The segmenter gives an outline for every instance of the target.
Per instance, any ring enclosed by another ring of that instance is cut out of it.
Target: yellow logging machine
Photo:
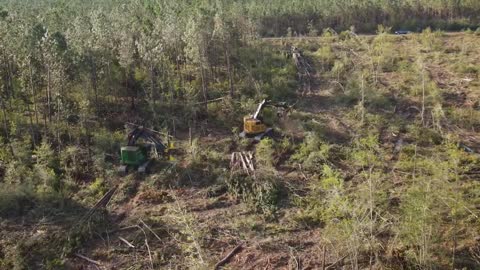
[[[280,110],[276,113],[279,115],[283,115],[286,112],[292,108],[292,106],[288,106],[285,102],[273,103],[264,99],[259,104],[254,114],[245,116],[243,120],[243,131],[239,135],[240,137],[245,138],[254,138],[254,140],[258,142],[265,137],[273,136],[273,129],[266,126],[261,116],[261,113],[264,108],[269,106],[278,108]]]

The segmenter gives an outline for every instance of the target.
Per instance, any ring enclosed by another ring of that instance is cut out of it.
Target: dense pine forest
[[[0,269],[480,269],[480,103],[480,1],[476,0],[195,0],[103,0],[0,0]],[[118,172],[124,161],[123,151],[135,126],[162,135],[169,154],[152,159],[148,172]],[[239,135],[263,99],[271,106],[259,109],[259,119],[274,132],[257,140]]]

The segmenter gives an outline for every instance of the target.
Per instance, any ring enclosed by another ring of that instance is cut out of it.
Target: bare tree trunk
[[[8,85],[9,90],[11,98],[12,97],[16,96],[15,95],[13,84],[13,73],[10,59],[6,58],[7,67]],[[10,108],[12,108],[12,99],[10,99],[10,103],[9,104]]]
[[[424,114],[425,112],[425,71],[426,70],[422,69],[422,101],[421,118],[422,126],[425,126]]]
[[[46,90],[47,102],[47,106],[48,108],[47,113],[48,121],[51,122],[51,73],[50,64],[47,64],[47,86]]]
[[[456,217],[453,217],[454,221],[453,232],[453,241],[452,258],[452,269],[456,269],[456,258],[457,240],[457,221]]]
[[[62,146],[60,138],[60,127],[59,129],[61,122],[61,115],[60,98],[61,94],[64,93],[64,86],[63,75],[62,73],[62,78],[60,81],[60,93],[57,92],[56,98],[56,102],[57,110],[56,115],[57,117],[56,122],[57,127],[56,128],[57,142],[59,150],[60,148],[61,150]]]
[[[36,91],[34,86],[33,75],[33,69],[32,64],[30,59],[29,64],[30,81],[30,85],[33,98],[33,104],[35,116],[36,123],[38,126],[39,122],[37,106]]]
[[[8,121],[6,112],[5,103],[3,98],[0,98],[1,100],[1,104],[3,115],[3,121],[5,137],[8,141],[9,137],[8,126]]]
[[[180,61],[179,56],[177,53],[176,60],[177,72],[180,79],[180,88],[183,88],[184,84],[184,80],[182,72],[182,68],[180,64]]]
[[[233,83],[233,79],[230,62],[230,55],[229,53],[227,44],[225,44],[225,54],[227,69],[227,71],[229,79],[229,94],[232,99],[233,99],[234,93]]]
[[[97,69],[95,61],[93,58],[93,56],[92,55],[90,60],[91,64],[91,79],[92,89],[94,92],[95,103],[95,107],[97,112],[99,111],[98,108],[99,103],[98,102],[98,85],[97,80],[98,82],[97,73]]]
[[[153,105],[151,105],[153,113],[153,119],[156,120],[157,118],[156,103],[157,99],[157,95],[156,90],[157,90],[156,77],[156,72],[155,67],[153,63],[150,63],[150,71],[151,89],[151,98],[153,102]]]
[[[361,85],[361,123],[362,127],[364,125],[365,113],[365,96],[364,81],[364,77],[362,74]]]
[[[369,225],[370,233],[370,253],[369,268],[372,269],[373,257],[373,250],[372,245],[373,247],[374,233],[374,205],[375,205],[373,193],[373,187],[374,189],[372,176],[373,166],[369,169],[368,175],[369,181],[368,179],[369,191],[369,199],[370,203],[369,207],[370,227]]]
[[[129,76],[129,72],[128,67],[126,67],[125,72],[125,92],[128,93],[129,87],[128,82]],[[134,110],[135,108],[135,97],[133,93],[130,97],[131,105],[131,109]]]
[[[27,111],[29,112],[30,128],[31,135],[32,139],[32,145],[34,149],[36,146],[35,137],[34,128],[33,117],[31,111],[29,102],[27,102]]]
[[[5,49],[3,51],[3,60],[5,64],[4,69],[5,75],[4,80],[4,84],[5,90],[7,97],[14,97],[12,96],[14,96],[12,79],[10,63],[9,58],[8,60],[7,55]],[[10,98],[9,101],[9,107],[11,110],[12,106],[12,99]]]
[[[204,99],[205,105],[205,110],[209,109],[208,108],[208,104],[207,102],[208,100],[207,89],[205,75],[205,70],[202,64],[201,69],[201,73],[202,87],[202,91]]]
[[[108,85],[109,95],[112,96],[113,96],[113,100],[117,101],[116,98],[117,94],[116,96],[114,92],[113,94],[113,89],[112,87],[113,83],[112,79],[111,70],[110,61],[107,61],[107,67],[108,81]],[[108,101],[110,102],[112,101],[112,97],[109,97]]]

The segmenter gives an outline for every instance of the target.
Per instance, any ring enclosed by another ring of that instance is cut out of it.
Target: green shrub
[[[24,137],[17,139],[13,139],[8,143],[2,145],[2,150],[0,158],[3,162],[8,162],[12,160],[18,161],[27,166],[33,165],[33,157],[32,159],[33,154],[31,141],[29,137]]]
[[[259,164],[262,168],[270,170],[273,169],[274,166],[276,162],[275,159],[275,154],[274,141],[270,138],[265,138],[258,143],[256,147],[256,151],[255,156],[257,164]]]
[[[299,211],[295,217],[294,215],[294,221],[302,225],[311,226],[317,226],[323,224],[327,224],[333,220],[345,217],[347,208],[344,207],[348,204],[348,200],[345,195],[343,179],[339,172],[327,165],[323,165],[321,171],[321,175],[320,179],[313,180],[309,186],[310,190],[307,196],[298,201]]]
[[[24,184],[0,184],[0,217],[19,216],[25,214],[27,210],[31,209],[34,206],[36,197],[33,189],[31,186]]]
[[[5,165],[5,174],[3,178],[3,181],[8,184],[33,183],[31,184],[38,182],[36,181],[38,180],[34,179],[34,174],[32,168],[27,166],[23,163],[17,161],[13,161]]]
[[[310,132],[306,136],[304,141],[300,144],[300,148],[291,156],[292,161],[298,162],[302,164],[304,169],[314,172],[320,172],[317,170],[321,169],[321,166],[327,162],[330,157],[331,153],[332,146],[324,142],[315,134]]]
[[[440,222],[440,217],[436,211],[433,211],[435,203],[434,196],[431,196],[431,185],[426,181],[418,180],[425,183],[410,187],[404,195],[401,206],[402,216],[399,228],[399,235],[402,242],[410,248],[407,253],[407,258],[415,261],[421,265],[427,265],[433,261],[433,245],[439,235],[438,230]]]
[[[94,196],[100,197],[104,195],[107,192],[108,188],[103,178],[96,178],[95,181],[90,184],[88,188],[91,195],[92,194]]]
[[[42,166],[47,167],[53,169],[57,171],[59,170],[59,161],[58,157],[54,151],[49,143],[45,141],[43,141],[40,146],[35,149],[36,160],[36,164]]]
[[[122,132],[116,131],[118,132],[112,132],[105,129],[97,129],[93,135],[93,140],[96,154],[104,155],[108,154],[113,155],[118,155],[120,150],[120,146],[126,142],[126,135]]]
[[[469,64],[464,63],[460,63],[455,65],[455,71],[460,72],[458,73],[466,74],[475,75],[480,73],[480,66],[478,65],[473,64],[469,63]]]
[[[322,68],[326,71],[331,69],[334,65],[336,56],[332,49],[333,48],[329,45],[325,45],[325,46],[320,47],[313,55],[319,59],[321,63]]]
[[[423,49],[427,51],[437,51],[441,49],[442,49],[442,40],[439,38],[444,34],[440,31],[435,31],[433,32],[429,26],[428,28],[424,29],[420,35],[418,35],[419,42],[423,45]]]
[[[256,177],[246,176],[247,175],[237,173],[232,175],[226,182],[229,192],[236,197],[241,199],[254,211],[262,214],[268,217],[273,217],[278,209],[278,205],[282,196],[281,196],[283,189],[280,179],[273,175],[268,173],[257,173]]]
[[[443,139],[442,134],[441,134],[436,130],[429,128],[422,127],[417,125],[411,125],[407,126],[408,133],[410,134],[417,144],[425,146],[428,145],[437,145],[442,143]]]
[[[478,128],[480,125],[480,111],[477,110],[473,108],[465,107],[459,107],[457,108],[451,108],[451,109],[447,111],[447,117],[454,123],[459,126],[463,128],[470,129]]]

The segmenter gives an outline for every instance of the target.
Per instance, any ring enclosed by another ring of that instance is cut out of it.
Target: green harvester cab
[[[146,162],[148,158],[146,148],[142,146],[123,146],[125,147],[121,147],[121,158],[122,164],[133,166],[139,166],[145,163]]]
[[[147,173],[151,164],[154,159],[166,157],[171,143],[167,134],[167,143],[164,144],[162,134],[154,130],[149,129],[142,126],[137,126],[128,133],[127,140],[127,145],[120,148],[120,152],[121,164],[117,170],[124,176],[131,169],[133,169],[140,173]]]

